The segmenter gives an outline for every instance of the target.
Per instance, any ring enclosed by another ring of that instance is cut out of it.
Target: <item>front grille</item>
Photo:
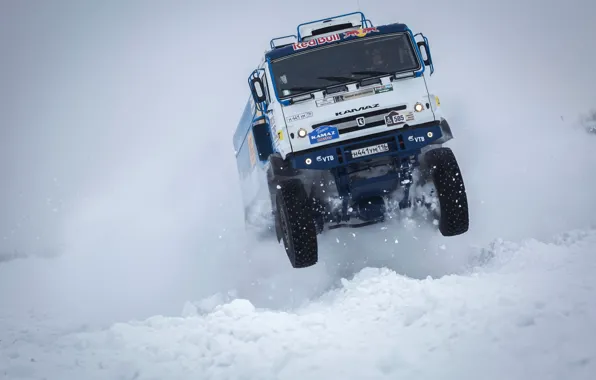
[[[312,129],[327,125],[331,125],[337,128],[340,135],[351,132],[368,128],[385,125],[385,116],[392,111],[401,111],[406,109],[407,105],[402,105],[400,106],[372,111],[371,112],[358,114],[340,118],[312,125]],[[365,126],[358,126],[356,119],[364,117],[365,121]]]

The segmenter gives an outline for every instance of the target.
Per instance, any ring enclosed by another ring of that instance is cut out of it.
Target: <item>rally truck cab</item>
[[[445,237],[461,234],[468,230],[468,204],[462,174],[452,150],[442,145],[452,138],[451,128],[441,113],[439,98],[428,91],[427,78],[435,72],[428,40],[423,34],[415,34],[403,23],[375,26],[360,11],[349,14],[305,23],[297,26],[297,34],[273,39],[260,64],[249,76],[248,83],[251,93],[233,138],[247,224],[257,224],[269,215],[278,241],[282,240],[292,267],[299,268],[314,265],[318,260],[317,236],[327,229],[341,227],[358,227],[384,221],[389,211],[421,206],[431,210],[438,222],[438,229]]]

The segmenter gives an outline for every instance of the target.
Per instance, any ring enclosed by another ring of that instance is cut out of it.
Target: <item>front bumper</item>
[[[431,122],[360,138],[340,142],[322,147],[293,153],[289,158],[293,169],[302,169],[325,170],[373,159],[390,156],[408,156],[418,154],[425,146],[442,143],[452,138],[450,127],[445,119]]]

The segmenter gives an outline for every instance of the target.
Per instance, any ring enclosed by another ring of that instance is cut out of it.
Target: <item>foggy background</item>
[[[232,290],[262,306],[285,308],[304,302],[366,265],[384,265],[415,277],[438,276],[463,270],[471,251],[500,237],[509,239],[540,238],[594,224],[596,203],[593,199],[596,140],[575,127],[580,115],[595,106],[596,62],[592,39],[596,34],[593,16],[596,5],[590,0],[558,2],[519,1],[479,2],[470,0],[410,2],[360,1],[360,8],[375,25],[401,21],[429,38],[436,70],[429,83],[440,99],[456,138],[450,143],[462,167],[470,204],[471,228],[466,235],[448,240],[426,231],[417,232],[418,241],[396,225],[387,230],[337,231],[321,239],[321,264],[298,272],[290,268],[282,248],[273,243],[258,243],[244,232],[240,191],[231,139],[249,94],[246,80],[274,36],[293,34],[298,23],[358,10],[357,1],[252,2],[156,1],[0,1],[0,6],[0,258],[0,305],[3,313],[46,312],[49,318],[80,323],[105,323],[160,314],[179,315],[185,302]],[[43,256],[44,260],[22,259],[5,261],[12,257]]]

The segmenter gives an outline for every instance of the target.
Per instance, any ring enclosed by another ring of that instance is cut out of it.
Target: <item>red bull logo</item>
[[[326,44],[332,42],[339,41],[340,39],[340,35],[338,34],[334,34],[336,35],[333,35],[321,37],[316,38],[308,41],[296,43],[293,44],[293,50],[299,50],[320,45]]]
[[[344,34],[344,38],[349,37],[355,36],[358,37],[363,37],[370,33],[375,32],[379,32],[377,28],[375,27],[371,27],[367,28],[361,29],[345,32]]]

